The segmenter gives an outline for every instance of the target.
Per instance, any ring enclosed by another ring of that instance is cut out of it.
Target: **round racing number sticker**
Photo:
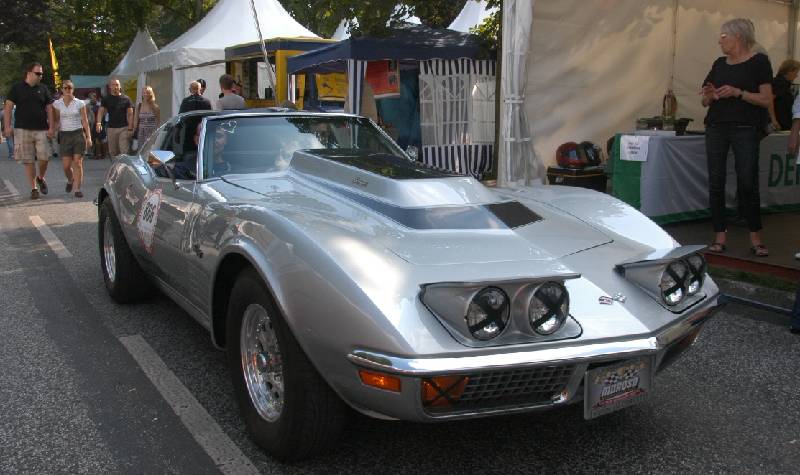
[[[154,233],[161,202],[161,189],[156,189],[147,193],[140,209],[138,216],[138,222],[137,227],[140,239],[144,247],[148,253],[153,253],[153,247]]]

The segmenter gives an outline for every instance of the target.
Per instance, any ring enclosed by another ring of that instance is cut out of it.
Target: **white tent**
[[[721,23],[737,17],[749,18],[755,23],[757,42],[766,49],[775,71],[783,60],[796,55],[797,14],[790,1],[754,0],[727,0],[723,2],[708,0],[563,0],[559,1],[505,0],[503,18],[502,123],[505,146],[500,146],[499,180],[503,183],[520,183],[540,180],[545,166],[554,164],[556,147],[563,142],[589,140],[602,146],[614,133],[634,130],[636,118],[661,114],[663,97],[669,87],[673,89],[678,101],[677,117],[693,118],[690,128],[702,128],[705,111],[701,106],[698,91],[714,60],[721,55],[717,42]],[[529,153],[525,151],[525,143],[532,143],[536,161],[523,166]]]
[[[146,27],[137,33],[128,50],[120,62],[109,75],[111,76],[136,77],[139,72],[137,61],[140,59],[157,52],[158,49],[149,32]]]
[[[465,33],[469,33],[471,28],[479,25],[489,16],[499,9],[493,8],[487,9],[487,0],[467,0],[458,16],[453,20],[448,29]]]
[[[116,77],[123,80],[137,78],[140,72],[137,65],[138,60],[144,57],[157,52],[158,49],[146,27],[137,33],[129,48],[118,65],[114,69],[108,77]],[[137,93],[137,100],[140,99],[141,88],[139,83],[136,87]]]
[[[206,97],[213,101],[219,93],[218,77],[225,73],[224,48],[259,40],[252,14],[251,0],[220,0],[205,17],[192,28],[156,53],[141,59],[139,63],[140,69],[147,72],[147,83],[154,87],[159,98],[163,117],[168,117],[176,113],[183,97],[188,94],[188,83],[200,77],[207,81]],[[264,38],[283,37],[316,37],[316,35],[295,21],[281,5],[278,0],[254,0],[261,31]]]
[[[340,22],[335,31],[331,37],[331,39],[340,41],[348,39],[350,36],[349,29],[351,23],[357,24],[356,19],[350,20],[344,19],[340,21]]]

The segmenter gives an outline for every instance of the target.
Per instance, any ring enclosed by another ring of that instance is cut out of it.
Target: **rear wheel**
[[[240,409],[248,430],[255,442],[277,458],[286,461],[302,460],[325,452],[334,446],[346,422],[347,408],[317,372],[305,355],[286,324],[261,279],[251,267],[240,274],[232,290],[227,319],[227,352],[229,366]]]
[[[110,296],[118,303],[131,303],[142,299],[149,294],[150,288],[149,281],[133,255],[125,238],[110,201],[106,199],[101,203],[98,232],[101,267],[106,288]]]

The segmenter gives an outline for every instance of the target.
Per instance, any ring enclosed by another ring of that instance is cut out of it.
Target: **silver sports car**
[[[242,416],[253,439],[277,458],[295,460],[318,454],[334,445],[351,408],[373,417],[428,422],[542,410],[582,402],[585,418],[593,418],[647,399],[655,376],[695,342],[702,326],[717,306],[718,288],[708,276],[700,246],[681,246],[641,213],[607,195],[579,188],[542,186],[513,189],[489,188],[473,179],[428,168],[412,160],[372,122],[362,117],[272,110],[253,112],[203,112],[180,115],[161,126],[136,155],[116,159],[98,196],[100,263],[109,295],[119,303],[133,302],[147,294],[147,284],[161,289],[209,330],[214,345],[225,349]]]

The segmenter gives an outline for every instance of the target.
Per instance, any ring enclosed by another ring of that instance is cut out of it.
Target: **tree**
[[[11,82],[19,80],[23,64],[36,60],[45,66],[44,83],[53,88],[48,42],[48,38],[52,39],[62,78],[75,74],[106,75],[119,63],[139,29],[152,24],[151,33],[157,44],[163,46],[193,26],[215,5],[218,0],[129,0],[123,1],[99,0],[0,0],[0,55],[0,95],[6,92]]]
[[[403,3],[393,0],[283,0],[284,7],[297,21],[316,33],[324,37],[330,37],[342,20],[357,19],[358,25],[352,28],[351,34],[380,37],[388,34],[387,24],[391,26],[396,25],[409,16],[418,16],[423,25],[435,28],[446,28],[458,14],[463,6],[462,2],[450,0],[407,0]]]
[[[487,0],[487,8],[498,8],[498,10],[489,16],[479,25],[471,29],[471,32],[481,37],[494,49],[498,49],[500,29],[500,21],[501,17],[500,10],[502,7],[502,0]]]
[[[438,1],[417,0],[408,3],[412,6],[413,14],[419,18],[422,24],[435,28],[443,29],[448,27],[462,10],[464,2],[454,1]],[[469,2],[474,0],[465,0]]]
[[[0,0],[0,37],[0,44],[10,44],[23,46],[29,43],[32,38],[40,37],[42,32],[48,31],[50,27],[47,0],[29,0],[24,2],[17,0]]]
[[[47,38],[52,38],[62,77],[78,74],[104,75],[109,73],[121,59],[139,29],[147,25],[157,45],[164,46],[196,24],[219,0],[0,0],[0,73],[0,95],[8,90],[8,84],[21,78],[22,65],[35,60],[45,65],[45,83],[53,87]],[[358,26],[353,30],[354,35],[384,36],[388,33],[387,24],[396,25],[409,16],[416,15],[424,25],[436,28],[446,28],[463,7],[463,2],[454,0],[407,0],[398,7],[398,0],[281,0],[282,4],[298,22],[323,37],[330,37],[343,19],[358,18]],[[498,31],[496,26],[481,26],[478,33]],[[490,0],[490,3],[499,4],[499,0]],[[248,17],[250,11],[241,14]]]

